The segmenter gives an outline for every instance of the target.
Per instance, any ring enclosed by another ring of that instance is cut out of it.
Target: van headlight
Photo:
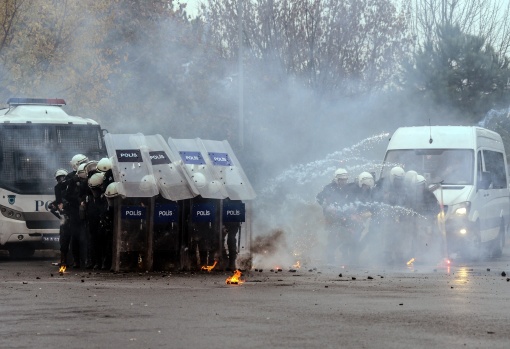
[[[456,205],[455,206],[454,211],[454,215],[459,216],[465,216],[469,214],[470,204],[470,202],[463,202]]]

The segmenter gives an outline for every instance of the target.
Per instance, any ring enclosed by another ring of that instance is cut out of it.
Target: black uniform
[[[61,219],[62,217],[60,227],[59,237],[61,256],[60,265],[67,265],[67,258],[70,244],[71,240],[71,232],[69,228],[69,221],[67,216],[64,210],[59,208],[60,205],[63,205],[63,194],[67,185],[65,180],[67,179],[63,178],[54,186],[55,201],[51,203],[50,207],[51,211],[56,213]]]
[[[100,236],[104,236],[104,244],[102,265],[101,269],[105,270],[109,270],[112,266],[112,255],[113,241],[114,219],[114,205],[109,206],[107,203],[105,211],[101,213],[100,220],[100,227],[99,225],[100,232]]]
[[[107,203],[106,199],[101,193],[100,189],[92,189],[87,195],[85,200],[86,204],[86,209],[88,228],[90,239],[91,263],[94,269],[102,269],[105,252],[107,245],[105,232],[101,228],[101,218],[107,210]]]
[[[64,209],[68,217],[71,240],[71,246],[75,268],[79,268],[81,261],[81,253],[84,230],[84,221],[83,217],[84,209],[84,205],[82,208],[82,204],[84,197],[84,187],[82,182],[76,174],[76,171],[71,171],[66,177],[66,182],[67,186],[63,192]],[[80,209],[82,213],[80,216]]]
[[[372,188],[355,186],[354,195],[354,204],[353,202],[355,213],[351,218],[353,232],[352,236],[351,257],[351,261],[355,261],[359,255],[370,243],[374,242],[371,235],[372,219],[374,208],[373,201]],[[365,230],[367,230],[365,234]]]
[[[409,230],[409,222],[410,214],[408,196],[402,179],[398,179],[393,183],[387,178],[380,178],[373,190],[373,198],[375,202],[379,204],[373,212],[373,216],[369,234],[373,238],[378,239],[378,243],[382,248],[383,256],[386,262],[391,263],[395,262],[401,263],[406,261],[407,256],[404,256],[404,252],[411,253],[410,248],[407,248],[407,243],[412,237],[408,236]]]
[[[326,252],[326,258],[329,263],[333,264],[335,260],[335,253],[338,247],[343,247],[343,254],[348,255],[351,249],[352,231],[352,224],[351,217],[354,207],[352,204],[355,198],[355,184],[351,183],[340,186],[334,181],[324,187],[322,191],[317,196],[317,201],[323,208],[323,213],[325,218],[326,228],[328,235],[328,242]]]

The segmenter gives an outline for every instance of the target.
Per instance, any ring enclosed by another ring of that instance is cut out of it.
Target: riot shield
[[[112,161],[112,170],[115,181],[121,184],[118,188],[119,194],[124,197],[152,197],[159,193],[152,171],[149,152],[146,144],[144,135],[140,133],[136,134],[115,134],[107,133],[104,138],[107,149],[108,155]]]
[[[206,161],[202,151],[203,147],[198,139],[176,139],[168,138],[168,144],[172,152],[179,155],[181,159],[183,168],[193,183],[198,192],[203,198],[223,199],[229,196],[224,186],[216,177],[210,165]]]
[[[160,134],[156,135],[145,136],[146,143],[148,147],[152,165],[154,177],[160,193],[166,199],[176,201],[192,198],[198,195],[199,192],[194,183],[182,166],[182,162],[178,153],[173,152]]]
[[[203,153],[207,155],[205,161],[208,164],[216,179],[222,183],[226,191],[229,198],[233,200],[253,200],[256,196],[254,190],[245,174],[228,141],[201,140],[197,140],[201,143]]]

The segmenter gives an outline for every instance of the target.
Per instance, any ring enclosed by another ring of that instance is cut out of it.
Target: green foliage
[[[436,105],[454,110],[465,116],[466,120],[471,122],[480,120],[488,110],[508,103],[509,91],[507,87],[510,75],[508,59],[501,59],[491,46],[485,44],[484,38],[463,33],[458,26],[445,25],[438,27],[438,42],[429,41],[416,53],[414,65],[409,66],[409,78],[407,87],[415,90],[420,97],[422,105]]]

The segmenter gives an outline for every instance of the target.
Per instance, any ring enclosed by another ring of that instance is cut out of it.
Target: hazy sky
[[[199,5],[203,0],[184,0],[181,2],[187,3],[187,11],[189,15],[193,16],[197,13],[197,9]]]

